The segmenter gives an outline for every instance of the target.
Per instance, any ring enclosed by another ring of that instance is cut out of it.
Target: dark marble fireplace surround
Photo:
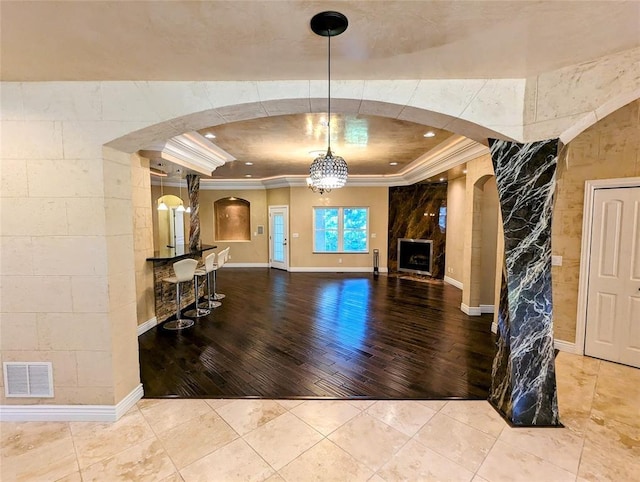
[[[409,186],[391,187],[389,191],[389,218],[388,249],[389,254],[388,265],[390,273],[398,273],[398,239],[403,238],[429,240],[433,241],[432,277],[442,279],[445,272],[445,245],[446,233],[439,225],[440,207],[446,208],[447,200],[447,182],[440,183],[420,183]]]

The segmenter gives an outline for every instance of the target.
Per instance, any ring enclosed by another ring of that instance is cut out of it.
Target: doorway
[[[289,266],[288,231],[288,206],[269,206],[269,257],[270,267],[284,270],[288,270]]]
[[[158,247],[170,247],[181,246],[186,243],[185,216],[185,209],[181,198],[171,195],[166,195],[158,199],[167,206],[167,210],[157,210],[158,219],[157,223],[158,229],[157,235]]]
[[[585,234],[589,237],[586,308],[584,351],[586,355],[640,368],[640,185],[620,187],[600,187],[593,190],[590,206],[585,203],[585,211],[590,210],[591,229]]]
[[[184,211],[179,210],[175,207],[171,207],[172,221],[170,224],[170,238],[172,241],[173,246],[181,246],[185,244],[184,216],[183,215]]]

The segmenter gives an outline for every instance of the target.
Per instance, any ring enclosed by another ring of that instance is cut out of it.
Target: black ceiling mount
[[[342,33],[347,29],[348,25],[347,17],[341,13],[334,11],[326,11],[317,14],[311,19],[310,24],[312,31],[318,35],[328,37],[340,35]]]

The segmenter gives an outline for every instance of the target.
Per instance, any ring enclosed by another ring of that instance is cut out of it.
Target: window
[[[314,218],[313,222],[314,228],[314,252],[341,252],[364,253],[368,252],[368,219],[369,209],[362,207],[341,207],[323,208],[317,207],[313,208]]]
[[[447,210],[446,206],[441,206],[439,209],[439,220],[438,224],[440,229],[440,231],[444,233],[446,229],[446,220]]]

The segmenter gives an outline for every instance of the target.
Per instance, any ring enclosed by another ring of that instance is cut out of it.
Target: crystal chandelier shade
[[[317,190],[329,191],[329,190],[343,187],[346,183],[348,176],[348,170],[346,161],[342,157],[333,155],[329,148],[326,154],[317,157],[310,166],[310,177],[311,185],[317,188]]]

